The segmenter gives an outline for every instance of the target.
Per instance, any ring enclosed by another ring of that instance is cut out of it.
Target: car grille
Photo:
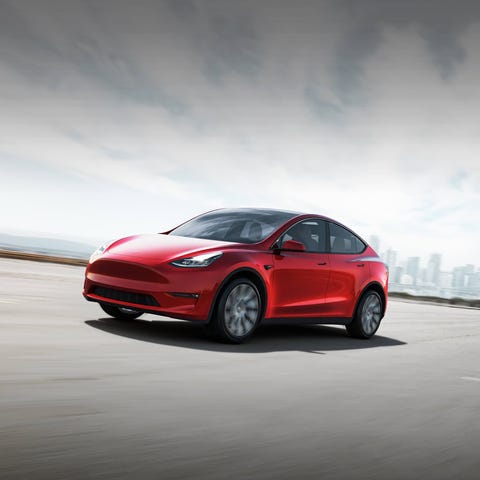
[[[95,286],[92,293],[101,297],[140,305],[153,306],[160,306],[156,300],[153,296],[145,294],[129,292],[122,291],[104,287]]]
[[[128,262],[109,259],[104,259],[100,258],[92,263],[89,268],[89,273],[98,274],[105,276],[138,281],[155,283],[157,285],[160,283],[167,283],[167,281],[159,272],[152,268]]]

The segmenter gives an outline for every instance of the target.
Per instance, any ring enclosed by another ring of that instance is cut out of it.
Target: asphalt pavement
[[[476,310],[391,301],[377,336],[367,342],[347,337],[343,327],[309,326],[263,326],[248,344],[236,346],[212,343],[200,325],[147,315],[130,324],[108,318],[96,304],[86,302],[81,295],[83,268],[0,258],[0,479],[312,479],[480,479],[480,310]]]

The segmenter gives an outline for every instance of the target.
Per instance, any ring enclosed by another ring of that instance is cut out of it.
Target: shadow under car
[[[105,332],[140,341],[201,350],[238,353],[263,353],[281,351],[300,351],[314,353],[322,353],[328,351],[364,349],[405,345],[402,341],[380,335],[376,335],[368,340],[361,340],[347,336],[346,330],[342,327],[334,327],[322,325],[260,325],[256,331],[254,336],[248,343],[236,345],[217,343],[211,340],[204,325],[199,323],[173,320],[152,321],[142,320],[123,321],[110,318],[100,318],[100,319],[84,321],[87,325]]]

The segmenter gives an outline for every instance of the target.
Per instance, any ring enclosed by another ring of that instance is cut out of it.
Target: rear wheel
[[[220,297],[214,316],[209,325],[209,329],[218,340],[233,343],[242,343],[252,336],[261,319],[262,307],[261,298],[258,290],[254,283],[245,278],[238,278],[230,283],[223,291]]]
[[[379,327],[383,314],[383,303],[379,294],[373,290],[368,290],[362,297],[359,303],[354,317],[352,321],[346,328],[349,334],[354,337],[364,339],[371,338],[375,333]]]
[[[115,318],[123,320],[132,320],[137,318],[141,316],[143,312],[140,312],[136,310],[123,307],[118,307],[110,305],[104,304],[100,304],[100,306],[103,310],[105,312],[109,315]]]

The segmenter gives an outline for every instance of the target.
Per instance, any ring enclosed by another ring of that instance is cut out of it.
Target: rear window
[[[361,253],[367,246],[356,236],[348,230],[334,223],[329,223],[330,239],[330,249],[331,253],[356,254]]]

